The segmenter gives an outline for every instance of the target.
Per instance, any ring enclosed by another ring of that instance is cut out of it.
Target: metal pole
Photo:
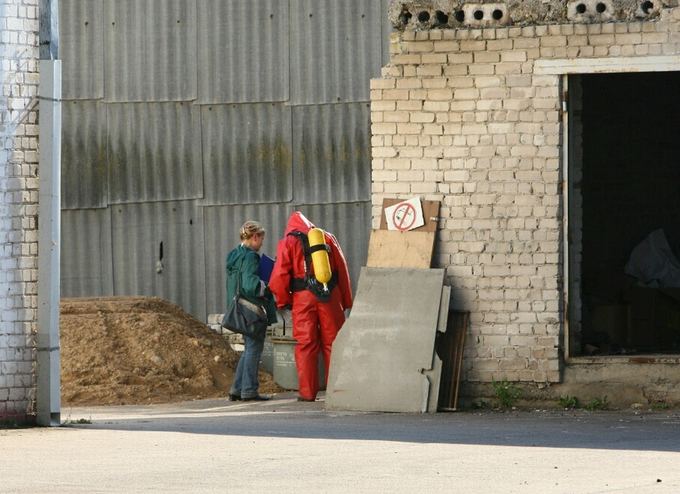
[[[60,271],[61,143],[61,62],[58,58],[58,0],[40,0],[40,37],[39,136],[40,155],[39,164],[39,234],[37,371],[37,421],[40,426],[60,426],[60,354],[59,331]]]

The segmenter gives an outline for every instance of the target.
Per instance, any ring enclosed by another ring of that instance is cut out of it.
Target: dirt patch
[[[61,341],[61,394],[64,405],[94,405],[164,403],[204,398],[227,397],[239,356],[230,347],[226,340],[177,306],[159,298],[146,297],[98,298],[62,299],[60,323]],[[260,391],[264,393],[281,392],[270,375],[260,370]]]

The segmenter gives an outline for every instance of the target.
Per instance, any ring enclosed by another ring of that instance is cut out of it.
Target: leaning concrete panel
[[[443,362],[436,352],[433,355],[433,361],[432,370],[424,372],[430,382],[429,395],[428,412],[433,413],[437,412],[440,385]],[[448,320],[448,314],[450,305],[451,291],[451,286],[443,286],[442,288],[438,322],[437,329],[437,337],[442,336],[446,331]]]
[[[424,373],[433,367],[434,344],[439,319],[444,269],[385,269],[364,267],[361,272],[352,315],[346,322],[334,343],[326,399],[327,408],[333,410],[386,411],[393,412],[424,412],[428,409],[430,382]]]

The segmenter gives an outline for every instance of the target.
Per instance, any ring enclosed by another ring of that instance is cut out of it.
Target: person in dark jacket
[[[239,280],[241,297],[264,308],[268,321],[256,322],[262,338],[255,338],[244,335],[245,348],[239,360],[233,382],[229,392],[229,400],[234,401],[261,401],[268,400],[269,396],[259,395],[258,367],[263,349],[266,330],[267,325],[276,322],[276,309],[273,297],[264,281],[259,278],[258,273],[260,258],[258,252],[262,245],[265,235],[265,231],[261,224],[255,221],[246,221],[240,229],[241,244],[231,251],[227,256],[226,264],[227,278],[227,308],[235,295]]]

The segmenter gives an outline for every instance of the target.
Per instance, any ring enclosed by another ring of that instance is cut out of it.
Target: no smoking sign
[[[394,210],[393,215],[393,221],[394,225],[398,230],[402,231],[406,231],[413,227],[415,223],[416,219],[416,213],[415,209],[411,204],[407,203],[402,203]]]
[[[385,209],[385,214],[388,230],[408,231],[424,225],[424,222],[421,203],[419,198],[414,198],[391,206]]]

